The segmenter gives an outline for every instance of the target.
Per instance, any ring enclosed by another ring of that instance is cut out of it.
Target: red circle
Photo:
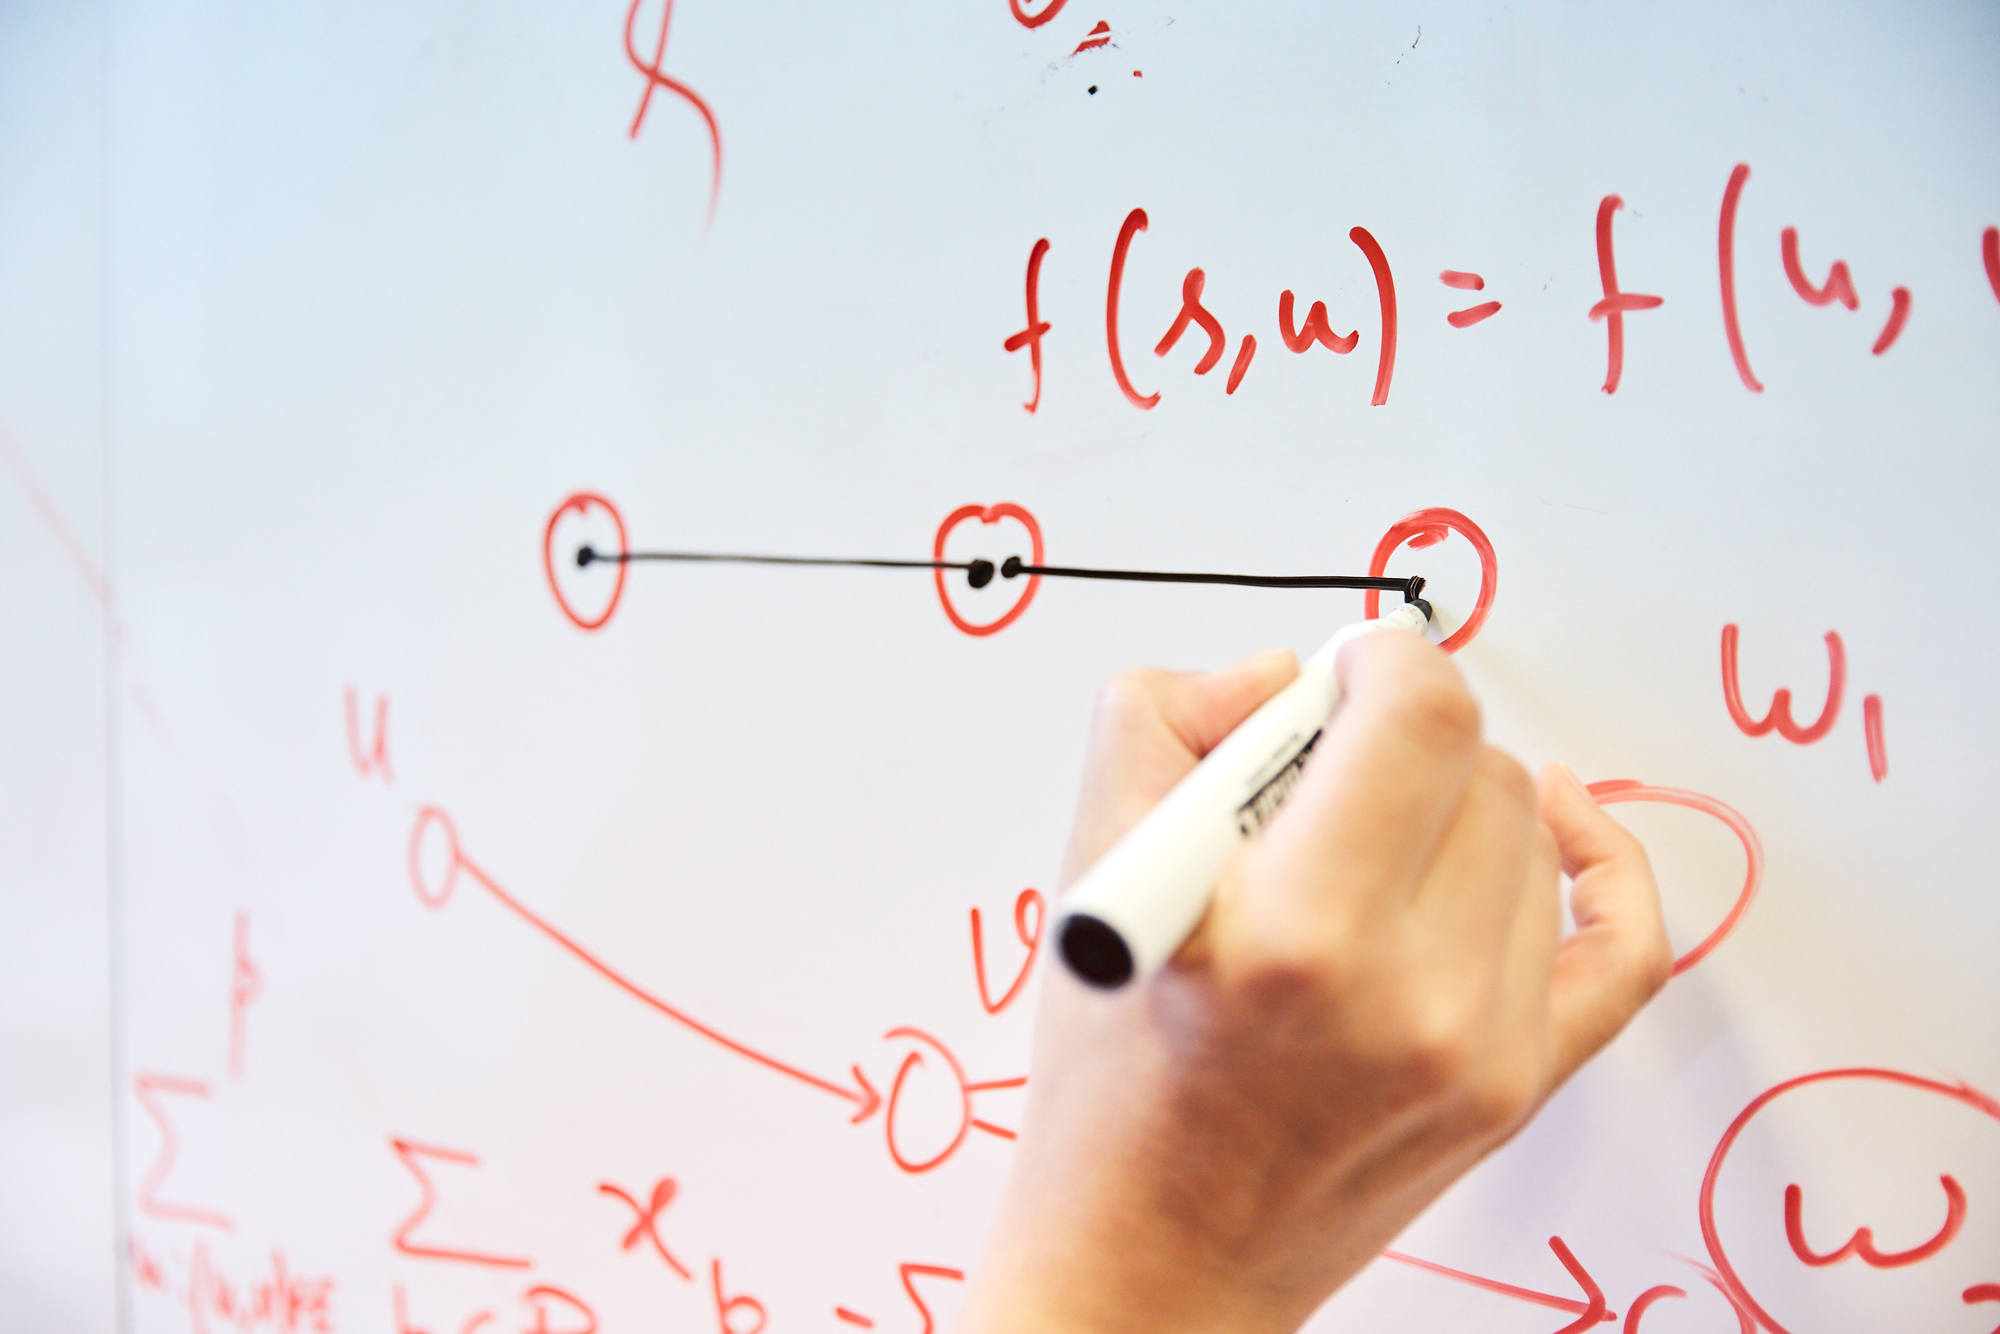
[[[1606,780],[1588,785],[1587,789],[1600,806],[1627,801],[1652,801],[1683,806],[1713,816],[1728,826],[1740,840],[1747,856],[1746,878],[1736,901],[1724,919],[1706,938],[1675,960],[1671,973],[1676,977],[1702,960],[1735,929],[1761,884],[1765,856],[1757,833],[1742,814],[1721,801],[1693,791],[1644,785],[1634,780]]]
[[[551,590],[563,613],[580,629],[593,632],[606,624],[615,610],[621,597],[627,570],[626,562],[620,559],[612,597],[602,613],[594,619],[581,618],[567,601],[556,579],[553,546],[556,526],[566,512],[572,509],[585,514],[593,504],[601,507],[610,513],[618,532],[619,557],[626,555],[629,548],[625,526],[617,507],[607,499],[595,493],[577,492],[566,498],[552,514],[545,529],[544,552],[545,571]]]
[[[1030,532],[1032,552],[1031,564],[1042,565],[1044,556],[1043,540],[1038,521],[1024,508],[1009,501],[987,507],[971,504],[959,507],[946,517],[937,532],[933,550],[933,560],[943,561],[946,538],[961,523],[973,517],[990,525],[1008,517],[1018,519]],[[996,633],[1016,620],[1027,608],[1039,587],[1041,575],[1031,575],[1025,590],[1017,603],[998,619],[985,623],[968,622],[958,614],[949,596],[943,569],[933,569],[934,577],[939,598],[948,617],[956,628],[971,636],[984,636]]]
[[[964,1070],[953,1054],[936,1039],[923,1031],[909,1027],[900,1027],[885,1033],[885,1040],[908,1038],[930,1045],[944,1058],[958,1083],[962,1102],[961,1118],[956,1134],[947,1146],[933,1157],[919,1162],[907,1161],[900,1152],[895,1137],[895,1115],[904,1081],[912,1066],[922,1063],[921,1053],[914,1050],[906,1054],[894,1080],[884,1113],[886,1139],[892,1158],[900,1169],[907,1173],[918,1174],[932,1170],[948,1159],[964,1143],[972,1121],[971,1093]]]
[[[1818,1071],[1781,1082],[1752,1100],[1729,1125],[1712,1155],[1700,1189],[1698,1213],[1704,1241],[1732,1302],[1750,1313],[1773,1334],[1791,1334],[1753,1298],[1727,1258],[1714,1217],[1714,1192],[1724,1160],[1748,1122],[1778,1096],[1810,1084],[1839,1079],[1876,1080],[1897,1084],[1940,1095],[1962,1103],[2000,1121],[2000,1102],[1966,1084],[1954,1085],[1889,1069],[1859,1067]]]
[[[1442,507],[1419,510],[1398,521],[1378,543],[1370,563],[1369,575],[1381,577],[1392,553],[1406,542],[1419,549],[1443,541],[1451,530],[1457,531],[1473,544],[1481,562],[1481,585],[1474,611],[1455,632],[1443,640],[1439,647],[1449,653],[1461,648],[1476,635],[1486,619],[1497,590],[1497,562],[1491,542],[1477,524],[1458,511]],[[1365,591],[1364,614],[1372,620],[1380,615],[1380,589]]]
[[[412,885],[419,899],[429,908],[440,909],[448,902],[454,890],[461,859],[455,828],[449,816],[438,807],[426,806],[421,809],[411,837],[408,853],[408,864]],[[448,870],[441,887],[434,895],[426,886],[422,871],[420,852],[427,829],[434,821],[442,826],[449,847]]]

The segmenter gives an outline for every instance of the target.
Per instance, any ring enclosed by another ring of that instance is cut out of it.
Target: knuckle
[[[1524,1059],[1495,1061],[1469,1089],[1466,1104],[1470,1119],[1479,1131],[1489,1134],[1497,1134],[1511,1129],[1525,1119],[1536,1105],[1540,1092],[1540,1073],[1535,1063]]]
[[[1508,754],[1492,746],[1482,748],[1479,764],[1480,777],[1520,809],[1532,811],[1536,805],[1536,795],[1533,780],[1525,767]]]
[[[1411,731],[1441,747],[1454,750],[1468,748],[1476,743],[1480,732],[1480,714],[1476,700],[1455,672],[1439,670],[1424,673],[1407,682],[1396,704],[1400,719]]]

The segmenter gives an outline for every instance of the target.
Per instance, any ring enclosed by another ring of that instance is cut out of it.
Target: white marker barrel
[[[1058,929],[1059,950],[1074,973],[1094,985],[1111,988],[1151,974],[1180,948],[1203,916],[1220,872],[1240,844],[1267,821],[1298,778],[1304,759],[1340,701],[1333,663],[1340,646],[1359,635],[1389,628],[1423,632],[1430,608],[1419,599],[1379,619],[1346,626],[1302,664],[1299,676],[1237,727],[1146,816],[1089,869],[1063,901]]]

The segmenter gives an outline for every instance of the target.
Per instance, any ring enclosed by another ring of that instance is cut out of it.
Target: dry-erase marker
[[[1073,972],[1086,981],[1108,989],[1154,972],[1186,941],[1205,911],[1216,880],[1235,849],[1269,819],[1297,781],[1306,758],[1341,699],[1334,661],[1341,646],[1360,635],[1391,628],[1422,633],[1432,614],[1431,605],[1419,597],[1383,617],[1343,627],[1301,665],[1299,676],[1238,726],[1083,876],[1064,902],[1059,927],[1060,952]]]

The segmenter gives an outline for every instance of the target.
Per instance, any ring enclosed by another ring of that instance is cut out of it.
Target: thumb
[[[1564,871],[1572,877],[1571,909],[1578,928],[1562,945],[1556,957],[1550,991],[1551,1025],[1559,1083],[1615,1036],[1631,1018],[1667,982],[1673,964],[1648,855],[1637,839],[1598,806],[1585,787],[1566,767],[1554,765],[1542,771],[1537,782],[1541,818],[1555,836]]]

